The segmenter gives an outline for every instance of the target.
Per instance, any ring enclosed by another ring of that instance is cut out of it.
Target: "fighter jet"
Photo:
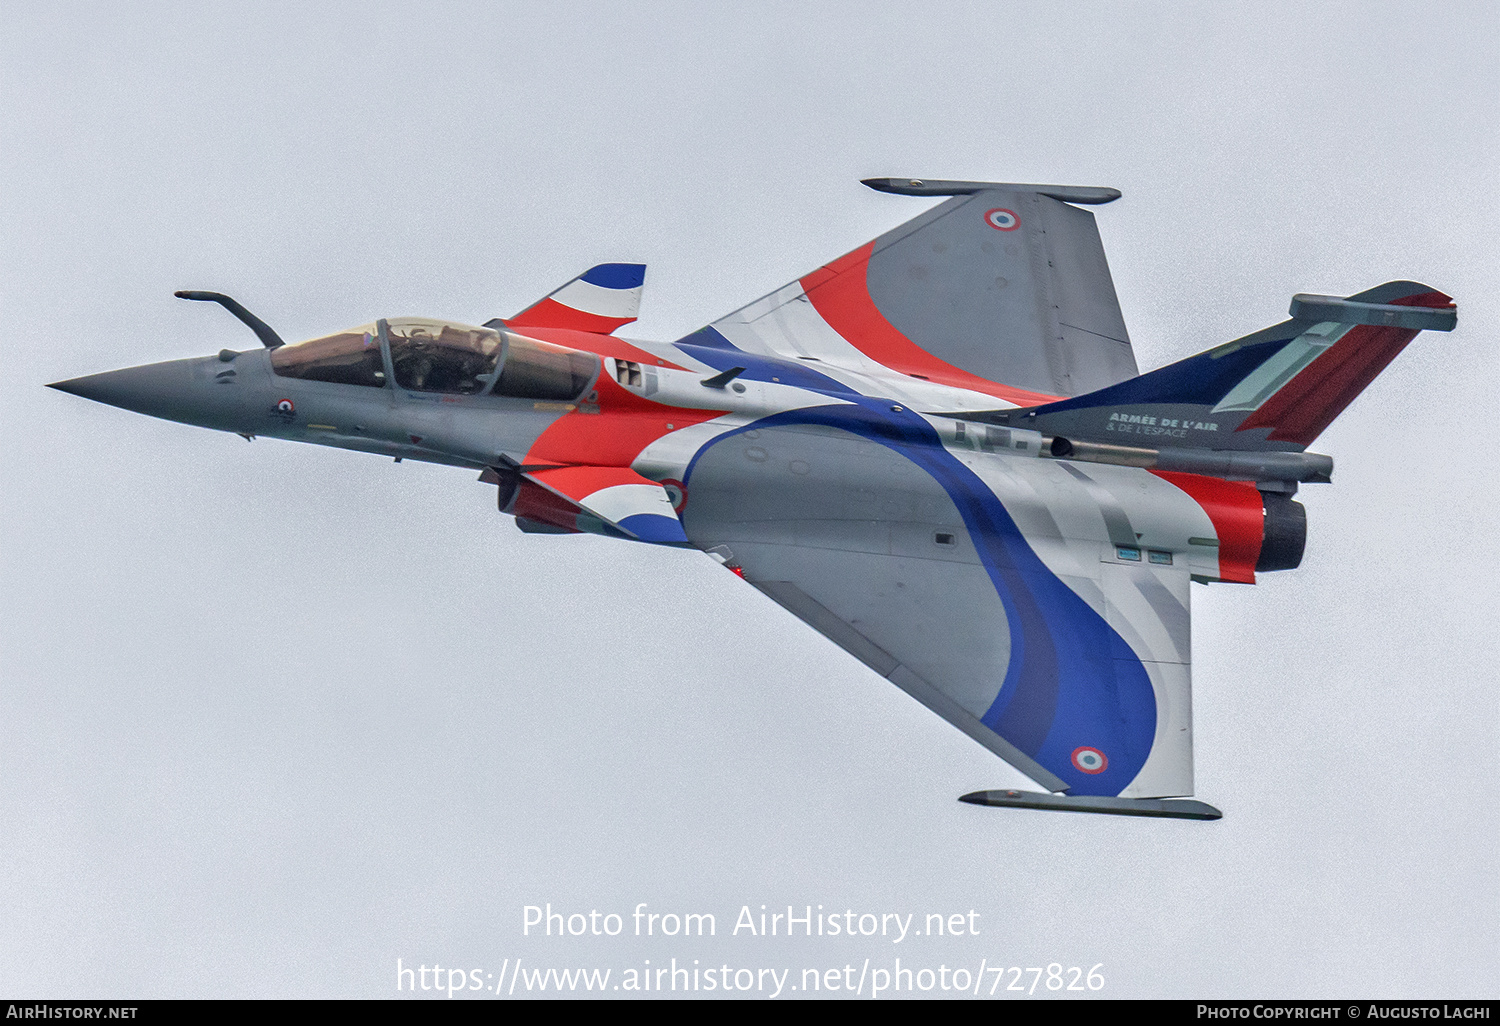
[[[1417,282],[1393,281],[1348,297],[1295,295],[1288,320],[1145,374],[1139,374],[1090,206],[1117,200],[1116,189],[908,179],[867,179],[869,188],[943,201],[848,254],[672,343],[628,340],[616,334],[637,318],[645,266],[617,263],[597,265],[517,314],[474,325],[411,316],[386,318],[291,345],[232,299],[214,292],[177,292],[182,299],[218,301],[256,333],[262,346],[78,377],[50,387],[136,412],[198,426],[466,468],[494,487],[500,509],[531,535],[587,533],[702,551],[1045,789],[979,791],[962,797],[973,804],[1199,819],[1221,816],[1194,794],[1189,620],[1192,582],[1255,584],[1258,574],[1299,566],[1307,532],[1298,484],[1330,481],[1334,461],[1307,448],[1421,329],[1453,330],[1457,313],[1448,296]]]

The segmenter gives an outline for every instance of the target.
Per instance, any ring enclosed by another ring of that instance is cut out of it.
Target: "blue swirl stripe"
[[[683,477],[688,482],[699,458],[712,446],[746,430],[788,425],[819,425],[840,429],[890,448],[929,474],[953,501],[1003,604],[1010,630],[1011,652],[1004,678],[981,722],[1066,782],[1072,795],[1118,795],[1140,771],[1152,749],[1156,724],[1156,704],[1150,678],[1140,659],[1107,621],[1044,564],[993,491],[943,445],[931,425],[917,414],[882,401],[852,394],[841,387],[837,396],[847,403],[782,412],[716,437],[695,454]],[[1094,748],[1106,755],[1107,764],[1101,772],[1085,773],[1072,760],[1079,747]]]

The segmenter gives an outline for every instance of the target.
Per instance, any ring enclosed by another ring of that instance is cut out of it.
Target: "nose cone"
[[[194,383],[191,365],[197,361],[183,360],[141,366],[101,373],[53,383],[48,387],[127,410],[170,419],[179,419],[184,405],[190,402]]]
[[[101,373],[53,383],[48,387],[123,409],[178,422],[228,430],[239,430],[238,421],[243,418],[241,387],[233,387],[238,375],[215,357],[164,362]]]

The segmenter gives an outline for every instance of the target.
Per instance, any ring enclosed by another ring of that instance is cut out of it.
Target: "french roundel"
[[[984,216],[986,222],[993,228],[1003,231],[1012,231],[1018,228],[1020,224],[1018,215],[1009,209],[1001,208],[995,208],[986,212]]]
[[[1083,773],[1094,775],[1104,772],[1108,765],[1108,759],[1102,752],[1095,748],[1087,746],[1080,746],[1073,751],[1071,758],[1073,765]]]
[[[660,482],[668,497],[675,511],[681,512],[687,500],[687,488],[683,483],[674,479],[667,479]]]
[[[281,399],[277,404],[277,409],[284,413],[290,413],[294,412],[294,403],[289,399]]]

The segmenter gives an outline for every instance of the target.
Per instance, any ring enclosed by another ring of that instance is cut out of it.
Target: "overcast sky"
[[[667,962],[802,968],[1098,965],[1109,996],[1492,996],[1497,992],[1497,890],[1496,445],[1500,16],[1493,5],[861,3],[711,4],[10,5],[0,41],[0,334],[6,379],[0,505],[0,997],[395,996],[396,961],[500,973],[502,962],[623,969]],[[874,194],[857,183],[877,174],[1114,186],[1125,196],[1096,214],[1141,368],[1156,367],[1281,319],[1295,291],[1347,294],[1393,278],[1417,278],[1457,297],[1459,330],[1422,336],[1316,443],[1339,462],[1335,484],[1304,487],[1310,538],[1303,567],[1245,586],[1193,588],[1198,796],[1226,812],[1213,824],[973,808],[954,800],[974,788],[1035,786],[704,556],[590,537],[522,536],[469,472],[175,426],[42,388],[58,378],[254,344],[220,308],[171,298],[182,287],[227,291],[291,339],[404,313],[476,321],[515,312],[595,262],[649,264],[639,337],[674,339],[922,211],[931,201]],[[978,912],[979,937],[771,939],[729,934],[745,904],[876,913]],[[719,935],[706,940],[523,937],[522,908],[547,903],[567,912],[696,912],[715,913]]]

